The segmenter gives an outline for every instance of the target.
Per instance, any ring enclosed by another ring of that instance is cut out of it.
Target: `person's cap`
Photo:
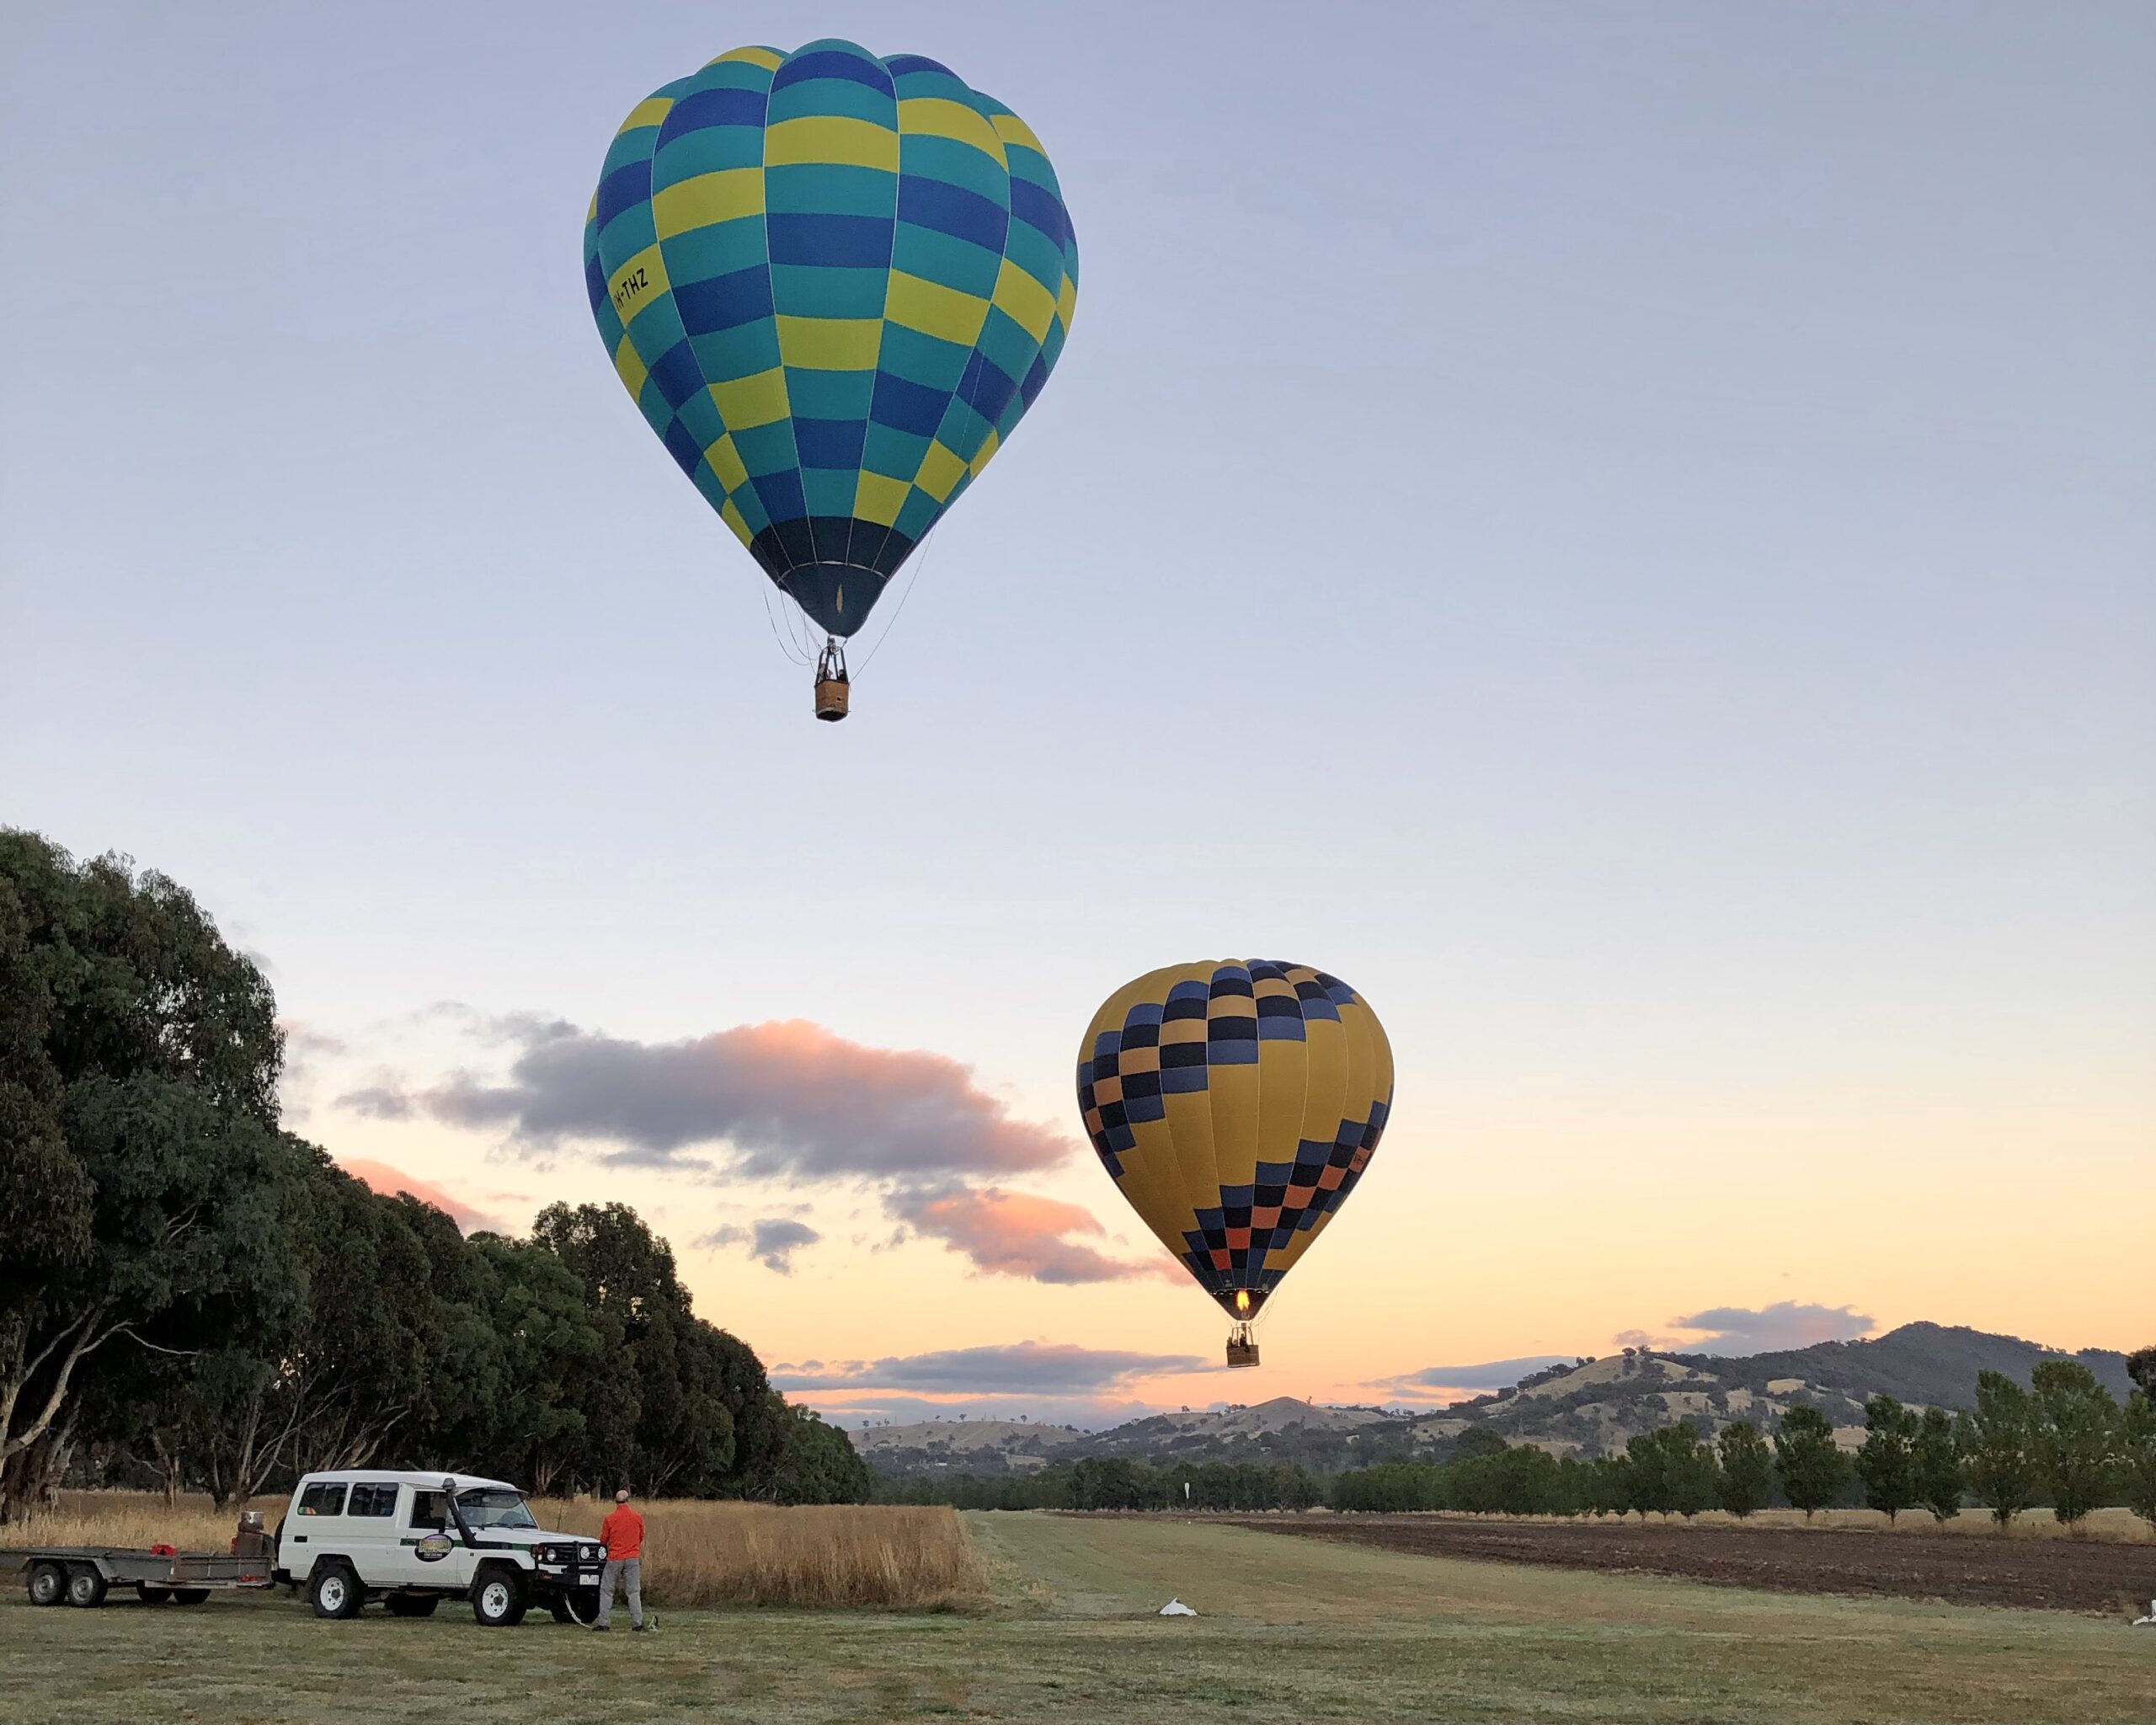
[[[628,1501],[631,1493],[626,1487],[616,1491],[614,1500],[617,1503],[625,1503]]]

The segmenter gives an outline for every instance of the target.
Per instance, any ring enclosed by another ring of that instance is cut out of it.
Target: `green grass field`
[[[998,1597],[978,1616],[782,1611],[668,1611],[659,1637],[595,1637],[535,1616],[515,1632],[480,1631],[462,1608],[403,1621],[375,1608],[350,1624],[320,1623],[285,1597],[216,1599],[199,1609],[34,1610],[16,1593],[0,1604],[0,1717],[15,1725],[162,1725],[162,1722],[595,1721],[862,1722],[923,1719],[1100,1722],[1385,1720],[1627,1722],[1999,1722],[2085,1725],[2156,1718],[2156,1632],[2071,1616],[1763,1595],[1700,1585],[1404,1557],[1203,1525],[977,1514],[967,1519],[994,1573]],[[1196,1621],[1152,1615],[1171,1593],[1200,1610]]]

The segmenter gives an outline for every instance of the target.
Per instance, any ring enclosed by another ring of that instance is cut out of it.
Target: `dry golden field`
[[[954,1512],[947,1509],[886,1506],[782,1509],[766,1505],[691,1500],[658,1500],[638,1503],[647,1522],[643,1591],[654,1603],[675,1605],[871,1606],[915,1609],[963,1609],[983,1598],[988,1587],[980,1563]],[[171,1510],[157,1493],[63,1493],[59,1513],[0,1530],[0,1548],[30,1545],[175,1546],[182,1549],[222,1551],[232,1535],[238,1510],[216,1511],[200,1494],[185,1494]],[[610,1504],[581,1499],[534,1500],[532,1509],[543,1528],[594,1535]],[[280,1497],[253,1501],[274,1530],[287,1501]]]
[[[963,1608],[985,1598],[988,1583],[981,1564],[953,1509],[941,1507],[851,1506],[784,1508],[730,1502],[660,1500],[637,1505],[648,1524],[643,1573],[645,1594],[658,1603],[698,1606],[731,1605]],[[531,1506],[543,1527],[594,1535],[611,1503],[579,1500],[538,1500]]]

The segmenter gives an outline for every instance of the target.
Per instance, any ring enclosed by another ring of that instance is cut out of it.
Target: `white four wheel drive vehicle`
[[[545,1605],[558,1621],[590,1622],[596,1612],[604,1548],[594,1539],[541,1530],[518,1488],[502,1482],[466,1476],[346,1469],[307,1475],[299,1482],[277,1535],[275,1579],[304,1588],[318,1617],[340,1619],[355,1616],[370,1598],[380,1598],[393,1616],[429,1616],[444,1598],[468,1599],[481,1626],[513,1626],[533,1605]]]

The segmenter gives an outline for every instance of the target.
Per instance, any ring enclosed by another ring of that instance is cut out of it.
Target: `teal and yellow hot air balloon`
[[[895,572],[1013,431],[1057,362],[1074,313],[1078,264],[1073,230],[1046,153],[1023,120],[933,60],[913,55],[880,59],[850,42],[826,39],[796,51],[740,47],[659,90],[632,109],[610,147],[584,232],[587,287],[594,315],[618,375],[667,450],[776,585],[825,636],[819,715],[844,716],[844,642],[860,629]]]
[[[1228,1365],[1258,1364],[1251,1327],[1278,1286],[1357,1185],[1378,1145],[1393,1103],[1393,1061],[1382,1024],[1354,989],[1321,970],[1284,961],[1193,962],[1152,972],[1118,990],[1095,1014],[1079,1054],[1076,1092],[1084,1125],[1105,1168],[1145,1223],[1231,1319]]]

